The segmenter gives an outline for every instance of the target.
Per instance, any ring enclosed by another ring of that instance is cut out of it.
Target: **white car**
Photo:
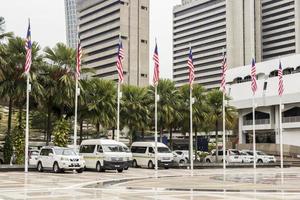
[[[253,163],[254,162],[254,158],[253,155],[251,155],[245,152],[239,151],[240,154],[239,155],[242,159],[242,163]]]
[[[185,157],[186,160],[189,161],[189,151],[187,150],[175,150],[174,152],[180,155],[184,155],[182,156]],[[193,160],[195,160],[195,154],[193,154]]]
[[[174,151],[172,152],[174,157],[174,161],[179,164],[184,164],[188,162],[188,159],[185,154],[184,154],[180,151]]]
[[[256,160],[256,162],[259,163],[274,163],[276,162],[276,158],[273,156],[268,155],[261,151],[256,151],[256,156],[255,154]],[[248,154],[253,156],[253,151],[251,150],[242,150],[242,152],[244,152]]]
[[[39,150],[29,150],[28,154],[29,152],[29,165],[32,165],[36,166],[37,164],[39,154]]]
[[[133,156],[133,167],[137,167],[139,166],[143,167],[147,167],[152,170],[155,166],[155,142],[134,142],[131,147],[131,151]],[[165,144],[158,142],[157,144],[157,148],[158,152],[157,153],[158,163],[158,167],[163,167],[166,169],[174,165],[173,155],[171,151]]]
[[[82,173],[85,167],[85,162],[82,157],[76,154],[74,150],[70,148],[56,147],[43,147],[40,152],[37,162],[37,169],[40,173],[41,172],[45,169],[49,169],[56,173],[61,172],[65,170],[75,170],[79,173]]]
[[[226,158],[226,163],[242,163],[242,159],[239,155],[235,150],[226,150],[226,155],[225,160]],[[215,151],[213,152],[211,152],[213,153],[209,155],[204,158],[204,161],[208,163],[216,162],[216,155]],[[219,150],[218,153],[218,158],[220,162],[223,162],[223,150]]]

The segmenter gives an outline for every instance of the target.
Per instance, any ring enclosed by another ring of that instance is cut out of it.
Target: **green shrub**
[[[13,130],[12,134],[13,136],[13,144],[15,151],[16,160],[16,164],[24,164],[25,158],[25,134],[24,127],[22,126],[16,126]]]
[[[5,164],[9,164],[12,156],[13,154],[13,148],[12,139],[10,134],[6,134],[4,146],[3,150],[4,152],[3,151],[4,157],[4,162]]]
[[[69,124],[67,120],[63,119],[56,121],[53,131],[54,139],[54,141],[53,142],[55,146],[66,147],[68,143],[68,137],[70,130]]]

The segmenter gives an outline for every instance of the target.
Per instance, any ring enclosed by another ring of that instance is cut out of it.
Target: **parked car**
[[[45,169],[53,170],[54,173],[62,172],[66,170],[75,170],[79,173],[83,172],[85,166],[85,162],[82,157],[76,154],[76,153],[73,149],[69,148],[57,147],[51,147],[45,146],[47,147],[42,147],[37,160],[37,169],[40,173],[41,172]]]
[[[178,163],[179,164],[184,164],[188,162],[188,156],[187,158],[185,154],[182,153],[184,152],[178,151],[174,151],[172,152],[174,157],[174,162]]]
[[[28,153],[29,155],[29,165],[33,165],[36,166],[37,164],[39,153],[40,151],[36,149],[30,149]]]
[[[188,163],[189,159],[189,151],[187,150],[175,150],[174,152],[179,155],[181,155],[185,158]],[[193,160],[195,160],[195,154],[193,154]]]
[[[155,166],[155,142],[134,142],[131,147],[131,151],[133,156],[133,167],[147,167],[152,170]],[[158,142],[157,144],[157,148],[158,152],[157,153],[158,163],[158,167],[163,167],[166,169],[170,168],[169,167],[174,165],[174,159],[173,155],[171,151],[165,144]]]
[[[130,161],[130,157],[129,157],[128,153],[125,152],[124,147],[124,146],[119,144],[121,143],[114,140],[106,139],[92,139],[90,140],[85,140],[81,143],[79,151],[80,155],[82,155],[86,162],[86,168],[89,169],[95,169],[99,172],[103,172],[106,170],[116,170],[121,173],[124,169],[128,167],[128,161]]]
[[[261,151],[256,151],[256,156],[255,154],[256,160],[256,162],[259,163],[274,163],[276,162],[276,158],[274,156],[268,155]],[[253,156],[254,155],[252,150],[242,150],[242,152],[244,152],[248,154]]]
[[[253,155],[251,155],[241,151],[239,151],[239,154],[242,159],[242,163],[253,163],[254,161],[254,159]]]
[[[242,159],[239,155],[238,151],[230,149],[231,150],[226,150],[226,162],[229,163],[242,163]],[[216,153],[214,150],[212,153],[204,158],[204,161],[208,163],[216,162]],[[219,161],[223,162],[223,150],[219,150],[218,153],[218,157]]]
[[[129,167],[132,166],[132,162],[133,158],[132,153],[128,147],[124,143],[120,142],[119,143],[123,148],[123,149],[127,156],[126,155],[127,164],[124,169],[127,170],[128,170]]]
[[[0,164],[4,164],[4,158],[3,149],[4,148],[0,147]]]

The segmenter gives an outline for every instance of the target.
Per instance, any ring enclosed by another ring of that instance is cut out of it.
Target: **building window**
[[[141,6],[141,10],[142,9],[147,11],[147,7],[145,6]]]
[[[147,78],[147,74],[141,74],[141,77]]]
[[[147,40],[142,39],[141,42],[147,44]]]

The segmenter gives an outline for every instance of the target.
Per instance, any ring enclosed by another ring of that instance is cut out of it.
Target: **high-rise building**
[[[72,48],[76,48],[77,46],[78,34],[77,29],[78,31],[77,21],[76,4],[76,0],[66,0],[64,1],[65,5],[65,15],[66,31],[66,35],[67,45]]]
[[[173,78],[177,86],[188,83],[188,77],[187,58],[189,46],[191,46],[193,50],[195,70],[195,83],[199,83],[209,89],[219,87],[221,78],[221,66],[223,51],[227,56],[227,63],[230,68],[245,65],[250,63],[253,56],[258,61],[266,60],[297,53],[300,53],[300,2],[296,0],[260,0],[262,1],[248,0],[182,0],[182,4],[174,7],[173,12]]]
[[[78,0],[77,5],[79,21],[79,34],[82,48],[85,55],[83,59],[84,67],[95,69],[95,74],[90,74],[90,76],[113,80],[118,80],[118,75],[116,65],[117,46],[119,42],[119,37],[122,39],[124,51],[125,51],[125,59],[123,60],[124,72],[124,82],[133,85],[144,86],[149,84],[149,0]]]

